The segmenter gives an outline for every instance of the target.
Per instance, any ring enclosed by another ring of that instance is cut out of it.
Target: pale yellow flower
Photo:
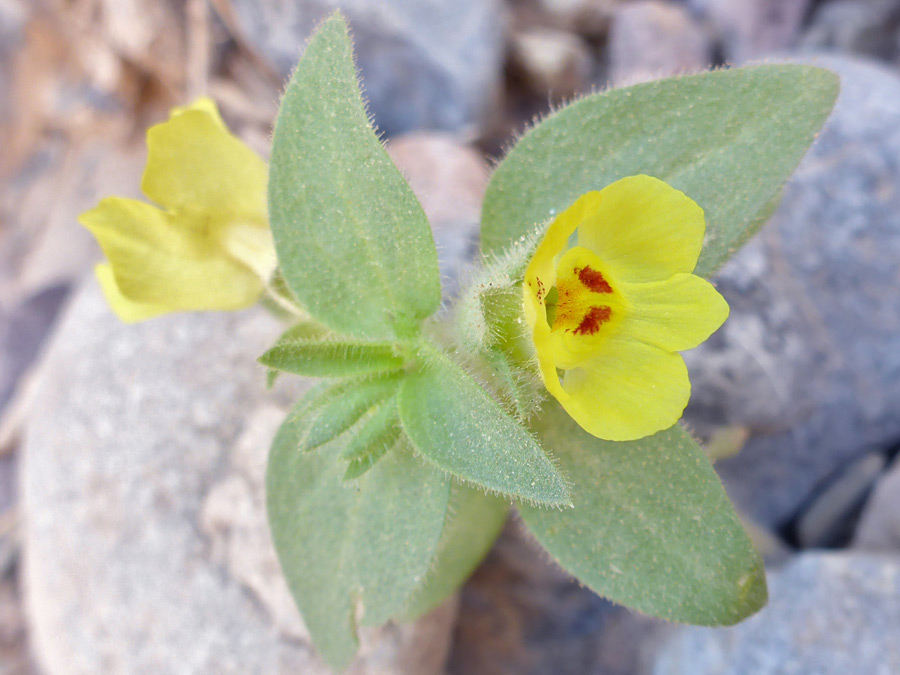
[[[167,122],[152,127],[147,134],[148,158],[142,181],[142,193],[162,208],[140,201],[116,197],[105,198],[78,220],[94,233],[109,262],[98,265],[96,273],[110,305],[124,321],[138,321],[169,312],[197,310],[232,310],[250,306],[258,300],[277,263],[268,224],[266,199],[267,169],[264,161],[228,131],[211,99],[201,98],[188,107],[175,109]]]
[[[695,347],[709,337],[728,318],[728,304],[709,282],[692,274],[701,250],[705,227],[703,210],[686,195],[655,178],[642,175],[621,179],[600,191],[584,194],[552,222],[526,269],[524,288],[524,309],[545,386],[580,426],[599,438],[621,441],[638,439],[672,426],[682,415],[690,395],[689,375],[679,352]],[[569,241],[577,229],[577,242]]]

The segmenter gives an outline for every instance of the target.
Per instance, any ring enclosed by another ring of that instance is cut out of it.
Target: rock
[[[229,314],[182,314],[127,327],[113,316],[92,279],[74,296],[40,368],[37,392],[23,443],[22,494],[24,561],[23,578],[33,649],[46,675],[92,673],[328,673],[316,655],[281,577],[266,527],[262,483],[267,446],[279,419],[297,392],[298,378],[283,378],[276,392],[265,392],[264,373],[254,359],[278,335],[281,324],[259,309]],[[411,626],[391,626],[364,633],[362,652],[350,673],[439,673],[454,613],[451,605]]]
[[[900,552],[900,463],[896,459],[889,471],[883,475],[876,485],[872,495],[866,504],[857,527],[852,544],[854,548],[869,551]]]
[[[745,425],[754,433],[739,454],[716,464],[734,501],[760,524],[773,528],[790,520],[823,480],[856,457],[893,446],[900,434],[900,307],[890,290],[896,287],[896,264],[900,253],[900,78],[884,68],[851,58],[819,57],[808,61],[833,70],[842,76],[842,90],[834,113],[785,190],[783,202],[771,222],[723,268],[716,283],[731,305],[731,318],[711,340],[687,355],[694,391],[687,418],[700,432],[711,425]]]
[[[803,47],[809,49],[831,49],[894,61],[900,54],[900,4],[895,0],[831,0],[818,5],[812,17],[811,24],[802,42]]]
[[[489,167],[483,155],[472,147],[461,142],[459,138],[448,134],[419,132],[405,135],[391,140],[387,145],[388,152],[406,177],[429,219],[436,242],[441,270],[444,296],[452,297],[458,288],[460,280],[476,255],[481,213],[481,205],[489,174]]]
[[[584,36],[593,40],[601,38],[606,34],[615,9],[629,0],[513,0],[514,21],[518,27],[549,27]]]
[[[0,306],[0,414],[13,394],[23,373],[27,371],[37,356],[44,339],[51,327],[68,293],[68,285],[56,285],[48,288],[23,301],[7,313]]]
[[[851,537],[862,506],[885,465],[885,456],[879,453],[869,453],[852,462],[842,470],[839,476],[817,494],[800,516],[796,525],[797,541],[802,548],[838,547],[847,544]]]
[[[32,154],[23,169],[10,180],[8,189],[0,198],[0,215],[8,229],[0,234],[0,307],[12,308],[50,287],[67,286],[78,282],[100,257],[100,251],[92,235],[76,222],[78,214],[96,205],[99,195],[139,196],[140,177],[146,157],[145,144],[126,140],[133,132],[126,121],[119,119],[104,125],[105,136],[85,139],[75,143],[63,138],[49,140]]]
[[[630,675],[644,671],[645,653],[651,652],[669,626],[662,621],[641,616],[602,599],[570,577],[549,561],[547,556],[515,517],[507,526],[491,553],[463,588],[455,640],[449,666],[450,675],[486,674],[495,675],[582,675],[587,672],[607,675]]]
[[[844,675],[850,673],[885,675],[900,672],[900,655],[896,642],[896,628],[900,623],[900,562],[894,557],[865,555],[857,553],[810,553],[802,554],[780,572],[769,574],[770,604],[756,615],[732,628],[683,628],[669,640],[659,654],[653,671],[655,675]]]
[[[567,99],[587,88],[592,69],[592,59],[586,44],[576,35],[560,30],[542,28],[519,31],[512,36],[510,50],[511,74],[522,81],[530,92],[555,101]]]
[[[237,25],[245,40],[271,61],[285,79],[295,66],[305,43],[315,26],[338,6],[348,19],[354,38],[357,60],[372,113],[378,127],[389,135],[420,129],[434,129],[452,131],[475,131],[484,121],[499,85],[502,70],[504,19],[499,0],[460,0],[456,2],[405,0],[387,3],[373,0],[231,0]]]
[[[615,12],[609,36],[609,61],[610,79],[614,87],[680,74],[699,71],[709,66],[712,57],[710,41],[701,28],[683,7],[655,0],[642,0],[620,6]]]
[[[688,0],[688,6],[697,14],[709,23],[718,39],[725,57],[729,62],[740,63],[789,49],[798,42],[799,33],[810,4],[810,0]]]
[[[21,604],[18,591],[14,582],[8,574],[0,579],[0,662],[4,675],[38,675],[37,671],[30,667],[27,650],[26,631],[25,621],[21,609]]]

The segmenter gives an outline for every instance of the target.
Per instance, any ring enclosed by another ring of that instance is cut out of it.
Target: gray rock
[[[842,76],[842,91],[835,111],[785,190],[784,200],[771,223],[722,270],[717,283],[732,307],[731,317],[713,339],[688,355],[695,393],[687,417],[700,431],[712,424],[741,424],[754,432],[741,453],[716,464],[732,497],[757,521],[769,527],[789,520],[823,480],[858,455],[892,446],[900,434],[900,310],[895,294],[900,240],[900,78],[886,69],[853,58],[819,57],[808,61],[834,70]]]
[[[514,11],[515,23],[520,26],[543,27],[550,27],[582,35],[594,39],[600,39],[606,34],[615,9],[630,0],[513,0],[510,4]]]
[[[872,495],[866,504],[857,527],[852,544],[854,548],[870,551],[900,552],[900,462],[895,461],[893,465],[879,480]]]
[[[0,415],[15,390],[21,376],[30,367],[37,356],[44,339],[50,329],[69,290],[68,285],[56,285],[48,288],[23,301],[7,313],[0,306]]]
[[[655,0],[641,0],[620,6],[615,12],[610,30],[608,47],[610,78],[613,85],[618,86],[702,70],[710,65],[712,54],[712,43],[684,7]]]
[[[847,544],[851,538],[862,506],[883,469],[886,461],[884,455],[879,453],[868,453],[843,468],[840,475],[829,485],[805,508],[796,525],[797,542],[803,548],[837,547]]]
[[[372,113],[379,128],[390,135],[418,129],[471,130],[482,124],[498,87],[502,69],[504,18],[499,0],[459,0],[449,3],[438,0],[407,0],[388,2],[372,0],[232,0],[231,5],[244,38],[272,62],[285,79],[295,66],[304,45],[315,26],[338,6],[347,16],[353,33],[358,63]]]
[[[593,65],[590,53],[584,41],[576,35],[566,31],[544,28],[517,31],[511,38],[510,55],[511,73],[526,85],[531,92],[556,101],[569,98],[587,88]]]
[[[810,0],[688,0],[687,4],[697,15],[705,19],[710,25],[719,42],[727,61],[739,63],[789,49],[797,43],[803,21],[810,5]]]
[[[494,675],[583,675],[590,673],[609,675],[634,675],[647,669],[648,659],[669,627],[665,622],[642,616],[602,599],[560,570],[524,529],[515,517],[509,523],[491,553],[462,590],[459,616],[449,667],[451,675],[487,674]]]
[[[25,619],[22,614],[19,593],[12,575],[0,576],[0,672],[4,675],[41,675],[31,665],[28,658]]]
[[[810,49],[831,49],[884,59],[896,59],[900,52],[900,3],[895,0],[828,0],[817,7],[808,30],[802,41],[802,47]]]
[[[844,553],[838,554],[804,553],[780,572],[769,574],[770,604],[755,616],[734,627],[725,629],[685,628],[669,640],[657,658],[654,675],[843,675],[853,673],[872,675],[889,675],[900,672],[900,651],[897,647],[897,628],[900,624],[900,563],[896,557]]]
[[[110,311],[92,279],[74,296],[39,371],[38,389],[25,434],[21,472],[24,558],[23,577],[33,650],[47,675],[206,673],[327,673],[314,651],[281,576],[266,526],[262,485],[267,445],[297,388],[265,393],[264,373],[254,359],[278,335],[280,324],[260,309],[230,314],[173,315],[131,327],[120,323]],[[390,626],[364,633],[362,652],[350,673],[436,673],[441,670],[454,610],[451,604],[413,626]]]

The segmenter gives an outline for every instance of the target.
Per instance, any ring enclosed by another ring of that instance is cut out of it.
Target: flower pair
[[[691,394],[688,373],[679,352],[699,345],[726,320],[729,311],[727,303],[711,284],[693,273],[701,250],[705,228],[703,210],[684,194],[655,178],[639,175],[622,179],[600,190],[583,195],[551,223],[525,271],[524,308],[544,385],[577,423],[590,433],[606,440],[625,441],[643,437],[672,426],[681,416]]]
[[[608,440],[633,440],[669,427],[680,418],[691,392],[685,363],[678,352],[698,345],[724,322],[729,307],[711,284],[692,274],[702,247],[705,225],[702,209],[685,195],[656,178],[638,174],[582,196],[551,223],[525,272],[524,309],[545,387],[587,432]],[[163,208],[135,200],[112,197],[82,215],[80,221],[95,234],[109,262],[97,266],[96,273],[111,306],[124,321],[138,321],[172,311],[240,309],[256,303],[277,266],[266,209],[267,166],[261,159],[228,131],[211,99],[200,99],[190,106],[173,110],[169,120],[148,130],[148,159],[142,182],[142,192]]]
[[[141,185],[143,193],[163,209],[144,202],[117,197],[105,198],[93,209],[82,214],[79,221],[94,233],[108,261],[95,269],[110,306],[124,321],[139,321],[172,311],[240,309],[256,303],[275,268],[276,260],[268,223],[266,201],[267,167],[264,161],[228,131],[211,99],[201,98],[188,107],[174,109],[168,121],[150,128],[147,135],[148,159]]]

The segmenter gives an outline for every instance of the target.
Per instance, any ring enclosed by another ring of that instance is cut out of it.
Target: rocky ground
[[[75,217],[105,194],[137,195],[144,154],[142,132],[172,105],[204,91],[216,97],[230,125],[264,155],[281,85],[318,16],[339,4],[350,18],[372,113],[433,221],[448,289],[475,250],[480,198],[491,161],[531,118],[582,92],[751,60],[800,60],[839,72],[843,88],[835,113],[789,184],[773,221],[723,269],[717,282],[733,308],[726,327],[689,358],[695,392],[687,418],[700,435],[717,439],[720,474],[769,561],[771,602],[759,615],[732,629],[683,628],[643,618],[597,598],[551,565],[513,519],[489,557],[454,601],[412,626],[390,626],[368,633],[352,673],[555,674],[900,673],[900,459],[900,305],[897,294],[900,251],[900,0],[457,0],[453,3],[361,0],[0,0],[0,417],[0,674],[325,672],[285,591],[263,521],[261,476],[269,437],[295,390],[266,391],[254,357],[278,330],[265,312],[171,316],[138,326],[124,327],[107,310],[89,271],[100,254]]]

